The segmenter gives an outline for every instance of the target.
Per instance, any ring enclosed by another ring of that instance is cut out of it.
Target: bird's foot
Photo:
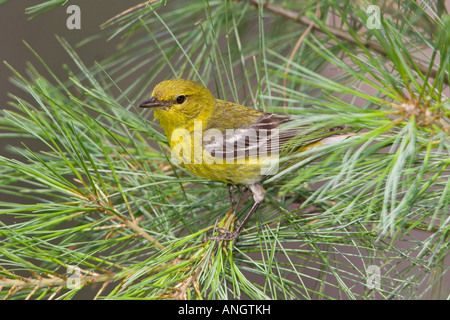
[[[221,228],[215,228],[215,230],[219,232],[219,234],[210,236],[205,238],[205,241],[212,240],[220,241],[224,240],[227,241],[236,239],[239,236],[240,232],[241,231],[231,231]]]

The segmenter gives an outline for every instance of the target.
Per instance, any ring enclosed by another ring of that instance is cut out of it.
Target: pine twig
[[[144,1],[144,2],[129,8],[120,13],[113,17],[109,19],[105,22],[100,25],[101,29],[102,28],[113,21],[129,13],[142,7],[144,7],[151,3],[153,3],[157,1],[158,0],[150,0],[148,1]]]
[[[307,28],[302,34],[298,40],[292,51],[285,69],[285,76],[283,80],[283,87],[286,88],[287,83],[287,79],[286,79],[291,62],[295,54],[298,50],[303,40],[310,31],[314,25],[312,21],[308,26]],[[319,17],[320,11],[320,6],[319,1],[317,1],[317,5],[315,15]],[[286,92],[284,89],[283,96],[286,100]],[[288,107],[287,106],[287,101],[284,101],[284,108]]]
[[[255,6],[261,6],[265,9],[275,14],[280,15],[286,18],[307,26],[312,25],[312,30],[325,34],[325,31],[323,30],[312,21],[308,18],[299,16],[296,12],[289,10],[275,4],[262,2],[258,0],[250,0],[250,3]],[[328,31],[338,38],[352,44],[357,45],[358,43],[347,31],[336,28],[332,26],[327,25],[326,27]],[[363,46],[376,52],[386,57],[388,55],[385,51],[382,46],[375,42],[363,39],[358,40]],[[423,74],[427,74],[429,67],[422,64],[416,62],[416,66]],[[430,77],[436,78],[438,71],[436,68],[431,68],[430,73]],[[406,62],[410,65],[411,66],[410,62]]]
[[[67,279],[63,277],[39,278],[34,279],[26,278],[22,278],[15,279],[0,279],[0,288],[4,287],[8,287],[15,288],[15,292],[25,288],[48,287],[62,286],[66,286]],[[112,280],[114,276],[111,274],[101,274],[97,275],[84,276],[82,274],[79,279],[80,279],[80,285],[90,284],[95,283],[100,283]]]

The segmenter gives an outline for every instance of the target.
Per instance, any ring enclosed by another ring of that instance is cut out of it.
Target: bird
[[[211,92],[202,84],[186,79],[170,79],[158,83],[154,88],[150,97],[138,105],[142,108],[153,108],[155,116],[158,120],[168,140],[173,160],[195,175],[211,180],[221,181],[229,186],[230,198],[233,206],[232,187],[237,186],[244,186],[251,191],[254,202],[251,208],[235,231],[219,229],[220,233],[206,238],[218,240],[233,240],[238,237],[244,226],[265,199],[265,191],[261,182],[266,176],[274,173],[278,168],[279,152],[288,141],[301,140],[303,146],[316,142],[325,141],[324,136],[309,138],[304,128],[293,128],[281,129],[282,125],[292,121],[287,115],[271,113],[254,109],[235,103],[215,98]],[[342,133],[343,127],[335,127],[324,131]]]

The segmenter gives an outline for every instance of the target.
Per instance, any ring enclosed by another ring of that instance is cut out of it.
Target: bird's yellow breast
[[[236,159],[230,159],[215,157],[205,150],[203,141],[205,130],[199,130],[198,126],[193,125],[193,130],[189,130],[184,128],[175,128],[166,132],[170,144],[172,160],[188,169],[192,173],[208,179],[220,181],[232,184],[251,184],[261,180],[261,168],[262,164],[260,159],[256,157],[247,157]]]

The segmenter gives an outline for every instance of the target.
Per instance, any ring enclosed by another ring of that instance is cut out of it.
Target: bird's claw
[[[220,241],[224,240],[227,241],[236,239],[240,233],[241,232],[235,231],[231,231],[221,228],[215,228],[219,233],[219,234],[206,237],[205,240],[205,241],[212,240]]]

